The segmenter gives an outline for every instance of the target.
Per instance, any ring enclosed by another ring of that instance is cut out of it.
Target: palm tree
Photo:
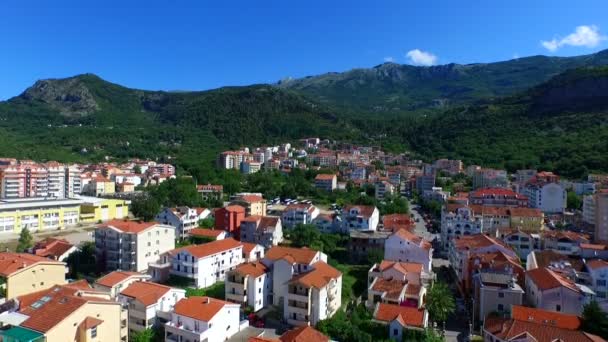
[[[445,283],[437,282],[433,286],[427,295],[427,309],[431,318],[435,322],[441,322],[445,323],[449,315],[455,312],[455,304],[453,296],[449,288]]]

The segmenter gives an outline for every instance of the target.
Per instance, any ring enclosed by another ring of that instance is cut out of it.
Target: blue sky
[[[211,1],[199,0],[163,1],[115,0],[93,1],[3,0],[0,5],[0,100],[17,95],[37,79],[69,76],[90,71],[110,81],[131,87],[158,90],[199,90],[231,85],[273,82],[285,77],[299,77],[333,71],[342,71],[357,67],[370,67],[391,59],[398,63],[431,64],[489,62],[539,54],[565,56],[591,53],[608,48],[608,1],[587,1],[575,4],[571,1],[447,1],[340,1],[317,0],[299,1],[272,0],[262,1]]]

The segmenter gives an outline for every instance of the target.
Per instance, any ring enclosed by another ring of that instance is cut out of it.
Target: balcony
[[[301,302],[293,300],[289,300],[287,304],[287,312],[290,313],[295,313],[301,315],[309,315],[310,312],[308,303],[306,302]]]

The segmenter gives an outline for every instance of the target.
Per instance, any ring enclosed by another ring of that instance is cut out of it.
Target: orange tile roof
[[[405,290],[408,286],[407,282],[395,279],[376,278],[371,286],[371,290],[374,291],[384,293],[384,297],[391,300],[396,301],[400,300],[403,293],[405,293]]]
[[[132,221],[117,219],[115,219],[102,224],[98,227],[111,227],[125,233],[132,233],[136,234],[140,233],[153,226],[159,224],[158,222],[148,222]]]
[[[243,201],[249,203],[255,203],[264,201],[264,199],[262,196],[254,195],[243,195],[245,196],[241,196],[235,199],[235,201]]]
[[[594,259],[586,262],[587,267],[593,270],[601,268],[604,268],[608,267],[608,262],[604,260],[598,259]]]
[[[257,262],[251,262],[247,263],[244,263],[237,266],[234,271],[242,275],[247,275],[252,276],[257,278],[258,277],[264,274],[268,271],[267,267],[261,263]]]
[[[526,271],[526,277],[531,279],[536,285],[540,290],[546,290],[555,288],[560,287],[565,287],[569,289],[578,293],[580,290],[573,281],[553,271],[546,268],[537,268],[537,269]]]
[[[125,289],[119,293],[122,295],[127,296],[135,299],[147,306],[157,303],[159,299],[172,289],[170,287],[152,282],[145,282],[139,281],[131,284]]]
[[[497,239],[492,238],[484,234],[476,234],[474,235],[462,236],[455,240],[453,242],[456,249],[473,249],[487,247],[494,245],[502,246],[508,249],[512,249],[507,246],[501,241]]]
[[[540,324],[546,324],[548,323],[553,326],[565,329],[576,330],[580,328],[581,324],[581,320],[576,315],[572,315],[551,311],[521,306],[517,305],[512,305],[511,317],[516,320],[532,322]]]
[[[608,250],[608,245],[602,244],[596,244],[584,243],[580,243],[580,245],[579,245],[581,249],[585,249],[602,250]]]
[[[242,244],[232,238],[228,238],[226,239],[218,240],[203,244],[199,245],[192,245],[173,250],[171,254],[174,254],[184,250],[188,251],[192,255],[200,259],[209,256],[223,252],[228,250],[237,248],[242,247]]]
[[[305,247],[303,248],[295,248],[279,246],[275,246],[266,251],[265,258],[270,260],[277,261],[276,260],[288,257],[295,262],[302,264],[308,264],[312,262],[315,257],[319,252]]]
[[[401,262],[391,261],[387,260],[383,260],[379,266],[380,271],[384,272],[385,271],[392,268],[404,274],[411,273],[422,273],[423,265],[419,263]]]
[[[245,242],[241,242],[241,243],[243,247],[243,253],[248,255],[249,254],[250,254],[253,249],[261,245],[258,245],[254,243]]]
[[[71,244],[66,240],[64,239],[48,238],[36,244],[34,248],[35,254],[39,256],[46,257],[53,257],[58,258],[75,246]]]
[[[143,274],[135,272],[121,271],[113,271],[102,277],[97,280],[96,283],[103,286],[109,287],[113,287],[127,279],[133,276],[143,276]]]
[[[245,213],[245,209],[243,206],[237,205],[230,205],[223,208],[219,208],[222,209],[223,209],[229,212],[240,212]]]
[[[196,229],[191,229],[188,233],[189,235],[197,237],[216,238],[220,235],[226,232],[223,230],[208,229],[202,228],[194,228]]]
[[[405,240],[406,240],[418,245],[418,246],[427,250],[430,250],[432,246],[431,243],[407,229],[402,228],[402,229],[397,230],[394,234]]]
[[[422,286],[409,283],[408,284],[406,288],[406,295],[419,295]]]
[[[374,319],[385,322],[390,322],[396,319],[400,321],[403,325],[418,327],[424,327],[425,310],[416,308],[383,303],[379,303],[374,312]]]
[[[328,342],[330,338],[326,336],[312,327],[308,326],[304,326],[295,328],[284,333],[279,339],[282,342]]]
[[[276,339],[272,339],[261,337],[249,337],[247,341],[248,342],[280,342],[280,340]]]
[[[63,263],[50,260],[47,258],[26,253],[22,253],[2,252],[0,255],[0,275],[7,277],[20,270],[39,263],[44,263],[63,264]]]
[[[318,174],[315,176],[315,180],[321,180],[325,181],[329,180],[333,180],[336,176],[335,174]]]
[[[98,319],[90,316],[87,316],[84,321],[79,325],[86,330],[90,329],[103,323],[103,320]]]
[[[341,276],[341,272],[326,263],[322,261],[318,261],[312,265],[313,270],[296,276],[292,278],[291,282],[300,284],[304,286],[309,287],[321,288],[327,285],[332,279],[336,279]]]
[[[177,314],[199,320],[208,322],[226,305],[235,305],[230,303],[210,297],[192,296],[181,300],[175,304],[174,311]]]
[[[350,212],[351,209],[357,209],[359,213],[359,215],[367,218],[371,217],[376,209],[376,207],[374,206],[362,205],[348,205],[343,208],[343,215],[344,215],[348,216]]]

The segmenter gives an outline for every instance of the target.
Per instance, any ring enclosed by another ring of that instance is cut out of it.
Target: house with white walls
[[[227,273],[225,283],[225,297],[227,301],[241,304],[244,306],[249,306],[255,312],[256,312],[272,303],[271,290],[271,275],[268,268],[260,262],[248,262],[240,265]]]
[[[392,261],[416,263],[422,264],[425,272],[432,272],[432,261],[433,249],[430,242],[406,229],[402,228],[390,235],[385,241],[384,256],[384,260]]]
[[[375,206],[359,205],[348,205],[343,208],[342,215],[342,232],[348,232],[352,230],[371,231],[376,231],[379,221],[379,210]]]

